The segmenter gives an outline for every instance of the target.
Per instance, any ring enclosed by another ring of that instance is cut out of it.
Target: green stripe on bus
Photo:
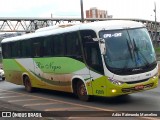
[[[49,58],[33,58],[33,59],[37,65],[39,69],[42,69],[40,70],[44,73],[52,73],[56,74],[56,73],[60,74],[67,73],[72,73],[82,69],[86,67],[85,64],[77,60],[67,57],[51,57]]]
[[[63,86],[71,86],[71,82],[67,81],[58,81],[46,79],[36,74],[32,71],[31,71],[35,76],[39,78],[39,80],[43,81],[44,82],[52,85]]]

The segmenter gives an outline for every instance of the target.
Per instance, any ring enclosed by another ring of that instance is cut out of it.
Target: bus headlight
[[[112,89],[111,91],[112,93],[116,93],[117,92],[116,89]]]
[[[158,77],[156,76],[151,77],[154,79],[155,79]]]
[[[110,78],[108,78],[109,81],[116,85],[122,85],[123,83],[123,82]]]
[[[151,77],[153,79],[157,79],[159,76],[160,78],[159,73],[156,73],[155,75]]]
[[[159,73],[158,72],[151,78],[156,79],[158,76],[159,78]]]

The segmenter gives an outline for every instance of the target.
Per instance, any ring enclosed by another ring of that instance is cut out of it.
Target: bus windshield
[[[141,71],[141,70],[149,68],[150,66],[154,64],[155,67],[156,59],[154,50],[150,37],[146,28],[135,28],[133,29],[113,30],[103,30],[99,32],[100,38],[103,38],[105,41],[106,49],[106,53],[104,56],[104,58],[107,68],[113,72],[120,71],[118,72],[123,74],[125,71],[127,72],[131,71],[133,74],[133,71]]]

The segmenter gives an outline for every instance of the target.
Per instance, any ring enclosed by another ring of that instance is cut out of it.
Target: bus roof
[[[60,27],[58,28],[45,31],[38,32],[26,34],[25,35],[19,36],[3,39],[1,43],[11,42],[12,41],[16,41],[20,40],[33,38],[38,37],[46,36],[51,35],[64,33],[80,30],[85,30],[89,29],[93,30],[97,32],[101,30],[110,30],[121,29],[132,28],[145,27],[145,25],[139,22],[132,21],[120,20],[110,20],[106,21],[100,21],[88,23],[78,24],[76,26],[76,24],[72,26],[64,27]]]
[[[36,30],[35,32],[42,32],[51,30],[56,29],[63,28],[75,25],[76,24],[59,24],[61,25],[57,25],[46,27],[41,28]]]

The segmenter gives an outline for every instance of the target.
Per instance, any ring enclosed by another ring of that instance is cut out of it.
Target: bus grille
[[[150,79],[148,78],[149,79],[145,79],[137,81],[126,82],[124,83],[130,84],[134,84],[147,81]]]
[[[143,85],[143,89],[142,87],[137,89],[136,87],[127,88],[123,88],[122,91],[124,93],[136,92],[139,91],[151,88],[152,86],[153,88],[154,83],[150,83],[150,84]]]

